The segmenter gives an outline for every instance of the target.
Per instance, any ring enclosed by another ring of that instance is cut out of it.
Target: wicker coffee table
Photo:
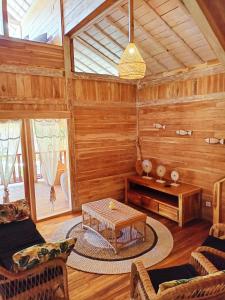
[[[147,215],[122,203],[110,198],[104,199],[88,203],[82,205],[83,228],[87,228],[92,230],[103,238],[114,250],[116,254],[123,247],[127,246],[133,242],[133,241],[140,240],[144,241],[146,237],[146,223]],[[109,207],[112,200],[115,206],[115,209],[110,209]],[[122,242],[120,240],[121,235],[125,235]]]

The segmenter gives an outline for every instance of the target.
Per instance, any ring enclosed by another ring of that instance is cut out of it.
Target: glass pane
[[[15,164],[12,175],[10,180],[10,184],[8,185],[9,195],[9,202],[18,200],[23,199],[25,198],[24,181],[23,162],[21,144],[21,142],[20,142],[16,157]],[[3,203],[4,189],[4,187],[2,183],[0,177],[0,203]]]
[[[71,205],[69,180],[68,147],[67,138],[68,140],[67,131],[67,120],[32,120],[33,134],[33,144],[35,179],[34,177],[35,185],[35,189],[36,209],[37,219],[41,219],[47,217],[63,213],[71,210]],[[60,122],[60,130],[62,130],[65,138],[60,140],[59,145],[57,142],[57,137],[59,133],[52,122]],[[52,200],[51,195],[51,184],[54,188],[55,196],[55,200]],[[56,166],[55,170],[54,174],[54,167]],[[37,122],[37,127],[35,124]]]
[[[61,16],[60,7],[60,0],[51,0],[47,1],[33,0],[8,0],[7,5],[9,25],[9,36],[43,43],[48,43],[58,45],[62,45],[61,29],[60,20]]]

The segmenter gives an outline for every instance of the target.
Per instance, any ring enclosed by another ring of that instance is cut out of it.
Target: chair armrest
[[[223,239],[225,239],[225,224],[223,223],[219,223],[215,224],[210,228],[209,235]]]
[[[194,251],[191,255],[190,262],[198,273],[198,274],[203,275],[205,275],[217,272],[218,271],[216,267],[205,257],[202,253]]]
[[[203,299],[216,299],[220,300],[224,299],[225,287],[225,273],[219,274],[211,274],[208,276],[200,276],[195,279],[184,284],[181,284],[175,287],[172,287],[158,294],[156,300],[161,300],[184,299],[198,299],[196,298]]]
[[[0,286],[1,296],[5,299],[28,299],[28,295],[32,295],[36,299],[37,294],[40,299],[44,299],[47,293],[51,299],[59,300],[69,300],[68,285],[68,281],[66,265],[65,261],[61,258],[56,258],[46,262],[38,265],[29,270],[22,271],[18,273],[11,272],[3,268],[0,268]]]
[[[197,252],[201,253],[203,252],[207,252],[220,258],[224,260],[225,260],[225,252],[219,250],[211,247],[205,246],[201,246],[199,247],[194,251]]]
[[[51,268],[61,267],[63,271],[63,273],[68,271],[66,269],[66,264],[64,260],[60,258],[56,258],[38,265],[29,270],[22,271],[17,273],[15,272],[8,271],[8,270],[0,266],[0,282],[2,282],[2,276],[3,278],[4,276],[5,280],[13,281],[11,280],[18,280],[25,279],[29,277],[34,276],[37,274],[44,272],[46,269]]]
[[[150,278],[142,262],[141,261],[137,261],[132,264],[131,271],[131,293],[130,295],[132,300],[140,299],[141,300],[154,300],[156,296],[156,294],[151,282]]]

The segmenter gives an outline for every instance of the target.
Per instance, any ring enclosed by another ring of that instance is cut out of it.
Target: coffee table
[[[111,198],[107,198],[88,203],[82,205],[83,228],[87,228],[90,229],[100,236],[112,247],[116,254],[123,247],[128,246],[132,242],[138,240],[144,241],[146,238],[146,223],[147,215],[118,201]],[[122,243],[120,240],[121,235],[126,233],[125,239]],[[115,207],[114,209],[109,208],[110,204],[113,200]]]

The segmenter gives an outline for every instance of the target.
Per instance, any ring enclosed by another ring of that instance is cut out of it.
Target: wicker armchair
[[[11,272],[0,266],[0,299],[3,300],[68,300],[69,298],[68,290],[67,273],[66,265],[64,261],[60,258],[56,258],[43,264],[41,264],[29,270],[18,273]]]
[[[199,275],[205,275],[210,274],[208,277],[200,276],[196,279],[192,281],[169,288],[161,292],[156,291],[153,285],[152,279],[149,275],[142,262],[140,261],[136,262],[132,264],[131,277],[131,300],[178,300],[183,299],[208,300],[215,299],[220,300],[225,299],[225,273],[211,274],[217,272],[217,268],[214,267],[212,263],[207,260],[201,253],[193,252],[190,260],[190,264],[192,265]]]
[[[225,270],[225,224],[216,224],[212,226],[209,232],[209,235],[203,245],[197,248],[196,250],[199,254],[200,253],[212,263],[217,269],[218,270]]]
[[[220,239],[225,240],[225,224],[221,223],[216,223],[218,224],[215,224],[210,228],[209,235],[220,238]]]

